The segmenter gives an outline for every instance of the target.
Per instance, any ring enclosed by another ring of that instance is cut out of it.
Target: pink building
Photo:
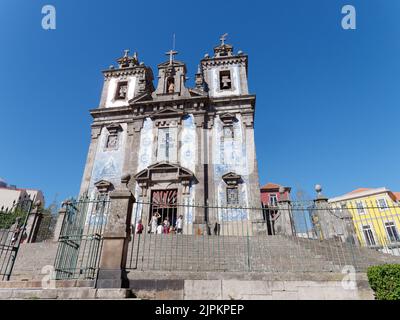
[[[290,199],[290,194],[291,188],[272,183],[267,183],[267,184],[262,187],[261,186],[260,192],[261,190],[261,201],[264,206],[276,206],[279,200],[280,202],[281,198],[282,197],[284,198],[281,200],[285,200]],[[285,192],[281,195],[279,191],[282,186]]]

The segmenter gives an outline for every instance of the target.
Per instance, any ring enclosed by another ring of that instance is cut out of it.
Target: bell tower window
[[[125,100],[127,96],[128,86],[128,84],[125,80],[124,82],[120,82],[118,83],[116,92],[115,96],[115,100]]]
[[[220,90],[230,90],[232,87],[231,72],[228,70],[224,71],[221,71],[220,74]]]

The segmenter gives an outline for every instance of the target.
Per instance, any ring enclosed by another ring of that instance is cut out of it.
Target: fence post
[[[321,185],[315,185],[315,191],[317,192],[317,196],[315,200],[314,199],[315,210],[318,217],[318,223],[320,234],[319,236],[320,240],[328,239],[332,239],[338,236],[336,230],[341,222],[339,217],[336,217],[330,213],[330,207],[328,202],[328,198],[325,197],[322,193],[322,189]]]
[[[280,187],[279,191],[281,195],[280,199],[278,202],[278,215],[273,225],[274,229],[274,234],[281,234],[289,236],[295,236],[293,217],[292,216],[292,206],[291,202],[289,198],[284,198],[285,189],[282,187]]]
[[[130,238],[132,209],[135,199],[132,193],[128,188],[128,184],[130,180],[130,175],[124,175],[121,179],[121,185],[115,190],[110,193],[110,207],[107,224],[103,236],[103,241],[101,253],[99,270],[96,287],[99,288],[125,288],[129,286],[129,281],[126,272],[126,263]]]
[[[57,242],[58,241],[61,234],[63,224],[65,216],[67,212],[66,206],[65,208],[64,206],[59,210],[57,220],[54,230],[54,232],[53,241]]]
[[[26,241],[26,243],[32,243],[36,241],[36,237],[42,220],[42,213],[41,206],[42,204],[40,200],[39,200],[35,202],[34,207],[31,212],[30,212],[28,217],[25,231],[27,236]]]

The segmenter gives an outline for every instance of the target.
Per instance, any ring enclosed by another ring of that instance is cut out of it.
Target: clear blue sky
[[[166,60],[164,53],[171,48],[172,34],[176,33],[176,46],[180,60],[187,62],[192,84],[198,61],[216,45],[221,34],[229,32],[229,43],[249,54],[249,83],[251,92],[257,94],[256,129],[256,142],[261,184],[269,181],[303,189],[310,196],[314,196],[313,187],[317,182],[324,186],[324,193],[329,196],[342,194],[358,187],[386,187],[400,191],[399,166],[400,160],[399,111],[400,93],[400,0],[355,0],[205,1],[161,1],[17,0],[0,0],[1,75],[0,80],[0,177],[17,186],[43,189],[48,205],[58,192],[58,201],[78,193],[89,144],[91,119],[88,110],[98,106],[103,81],[101,71],[115,61],[126,48],[138,51],[140,59],[155,69],[157,64]],[[57,8],[57,30],[47,32],[41,28],[41,7],[51,3]],[[357,8],[357,30],[342,30],[341,25],[341,7],[350,3]]]

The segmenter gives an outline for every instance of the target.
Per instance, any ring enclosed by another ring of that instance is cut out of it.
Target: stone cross
[[[175,55],[179,53],[178,52],[174,50],[169,50],[171,51],[165,52],[167,53],[165,54],[170,56],[169,61],[170,65],[172,65],[174,58]]]
[[[221,43],[221,45],[225,45],[225,41],[228,35],[228,33],[226,33],[222,35],[220,39]]]

